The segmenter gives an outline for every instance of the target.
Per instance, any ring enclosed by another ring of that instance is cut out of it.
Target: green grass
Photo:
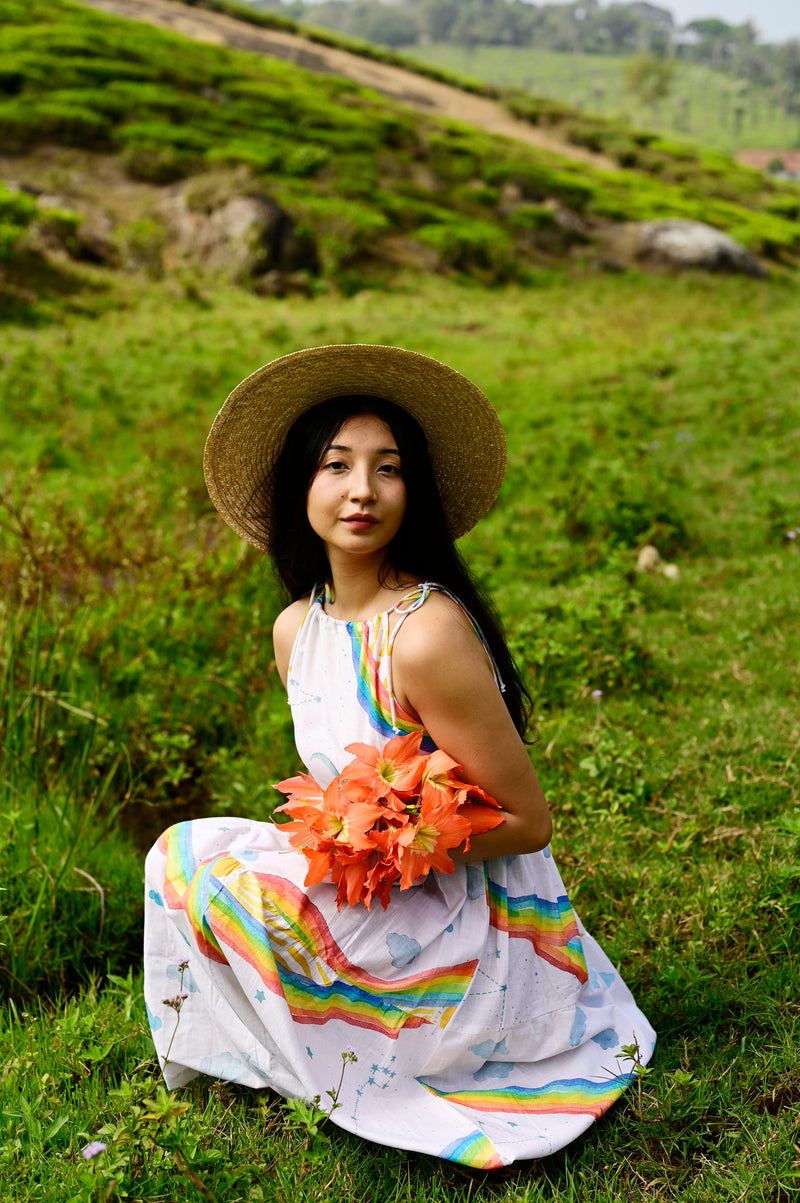
[[[422,63],[504,88],[518,88],[536,97],[547,97],[580,111],[627,122],[677,138],[689,138],[702,145],[732,154],[744,149],[792,150],[800,139],[800,125],[796,116],[787,115],[769,88],[745,85],[705,66],[679,62],[669,96],[658,105],[647,105],[625,91],[625,71],[630,60],[625,56],[572,54],[518,47],[478,46],[471,48],[447,44],[415,45],[411,56]],[[737,105],[743,108],[739,117],[735,116]]]
[[[800,1181],[797,1141],[798,1071],[798,699],[800,539],[796,473],[800,412],[794,357],[800,300],[793,283],[587,274],[540,272],[533,287],[496,290],[403,276],[391,292],[269,301],[221,287],[199,303],[179,296],[171,282],[139,284],[94,318],[65,313],[62,323],[5,327],[0,379],[3,669],[0,884],[4,1062],[0,1082],[0,1197],[33,1200],[362,1200],[666,1200],[790,1202]],[[160,1094],[137,981],[142,854],[159,829],[181,816],[229,812],[266,819],[274,802],[271,784],[297,768],[285,699],[272,662],[269,631],[280,601],[269,573],[219,520],[205,494],[200,469],[203,438],[225,393],[268,358],[307,345],[356,340],[396,343],[442,358],[478,381],[496,404],[509,434],[510,468],[498,507],[463,543],[470,562],[495,595],[536,698],[536,741],[531,752],[554,808],[556,856],[583,920],[619,966],[660,1036],[640,1107],[631,1094],[567,1152],[504,1177],[468,1178],[438,1161],[364,1144],[334,1128],[315,1151],[272,1098],[203,1078],[172,1096]],[[649,540],[681,571],[677,580],[634,573],[638,547]],[[86,1167],[79,1149],[97,1137],[111,1149]]]

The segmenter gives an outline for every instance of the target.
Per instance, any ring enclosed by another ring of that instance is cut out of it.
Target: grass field
[[[767,87],[749,86],[702,65],[678,63],[670,94],[658,106],[648,105],[625,91],[625,71],[630,59],[623,56],[570,54],[518,47],[478,46],[473,48],[446,44],[428,44],[413,47],[413,59],[506,88],[519,88],[607,118],[623,117],[639,128],[654,129],[670,136],[687,138],[734,155],[742,149],[790,150],[800,145],[800,124],[796,116],[787,115]]]
[[[278,302],[224,287],[189,298],[172,284],[135,280],[94,316],[64,313],[59,321],[4,327],[0,373],[2,650],[2,1032],[0,1196],[28,1203],[101,1200],[368,1200],[372,1202],[672,1200],[789,1203],[800,1185],[798,1030],[798,748],[800,516],[796,469],[800,431],[796,352],[800,297],[794,282],[603,274],[573,269],[498,290],[402,276],[393,290]],[[207,1079],[167,1096],[149,1041],[138,985],[143,852],[161,827],[185,815],[234,812],[267,819],[276,796],[270,784],[297,768],[286,707],[272,661],[269,628],[280,601],[270,575],[214,514],[199,471],[205,431],[230,386],[275,354],[332,341],[393,342],[440,357],[476,379],[496,404],[509,434],[510,468],[498,507],[463,546],[478,575],[494,592],[537,701],[534,758],[555,811],[554,851],[583,920],[618,965],[660,1035],[651,1075],[566,1153],[503,1175],[466,1177],[447,1164],[363,1143],[332,1128],[311,1144],[277,1099]],[[634,572],[638,548],[650,541],[680,570],[677,579]],[[79,1150],[97,1138],[110,1148],[86,1165]]]

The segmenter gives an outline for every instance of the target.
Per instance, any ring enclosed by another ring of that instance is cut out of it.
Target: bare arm
[[[393,675],[396,695],[404,708],[417,715],[436,744],[461,765],[464,778],[484,789],[499,802],[506,820],[498,828],[472,839],[469,853],[455,852],[454,860],[471,861],[536,851],[546,846],[553,834],[549,808],[526,749],[515,728],[495,682],[486,653],[465,616],[451,600],[435,594],[419,610],[409,616],[398,633],[393,655]]]

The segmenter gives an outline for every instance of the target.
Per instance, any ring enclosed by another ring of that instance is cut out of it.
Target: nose
[[[366,465],[360,465],[354,467],[350,475],[349,488],[350,500],[355,503],[366,503],[374,500],[375,493],[372,474]]]

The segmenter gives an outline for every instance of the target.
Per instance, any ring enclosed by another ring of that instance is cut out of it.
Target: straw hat
[[[505,435],[497,415],[480,389],[458,372],[425,355],[395,347],[366,344],[343,344],[312,348],[288,354],[260,368],[233,389],[213,423],[205,446],[204,473],[211,500],[226,522],[245,539],[262,550],[269,550],[271,526],[271,478],[290,427],[301,414],[323,401],[344,395],[366,395],[392,401],[415,418],[425,433],[444,511],[454,540],[468,531],[483,517],[497,497],[506,467]]]

